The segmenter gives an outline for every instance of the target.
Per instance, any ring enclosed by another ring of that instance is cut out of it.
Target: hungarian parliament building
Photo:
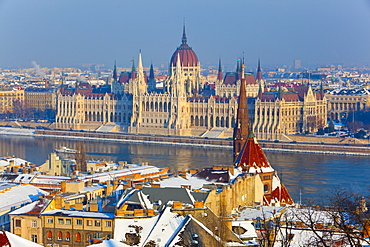
[[[141,52],[139,53],[137,67],[133,66],[130,72],[122,72],[119,76],[115,65],[109,92],[94,93],[91,86],[85,82],[76,83],[75,87],[62,87],[57,96],[57,105],[56,128],[65,129],[78,129],[103,130],[105,125],[106,131],[120,131],[143,134],[218,137],[232,137],[232,129],[235,123],[241,81],[246,83],[246,95],[248,102],[248,111],[253,130],[258,139],[271,140],[284,139],[284,135],[289,134],[315,132],[327,124],[327,103],[323,90],[315,93],[309,84],[296,87],[294,91],[287,91],[280,88],[274,91],[266,90],[259,61],[256,75],[244,72],[244,61],[238,61],[236,72],[223,73],[219,62],[217,81],[213,84],[208,84],[205,77],[201,75],[201,65],[196,54],[188,44],[184,26],[181,44],[175,51],[170,59],[169,72],[162,89],[157,88],[152,64],[148,76],[144,71]]]

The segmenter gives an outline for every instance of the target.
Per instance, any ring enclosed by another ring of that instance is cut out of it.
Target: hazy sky
[[[104,64],[111,67],[116,59],[119,67],[130,67],[130,62],[133,57],[137,60],[138,50],[142,50],[144,66],[149,66],[152,60],[155,66],[163,65],[166,69],[171,55],[181,43],[182,27],[185,17],[188,43],[196,53],[202,65],[217,64],[220,56],[224,64],[233,63],[244,53],[246,64],[256,64],[259,57],[264,65],[291,65],[294,59],[300,59],[304,65],[338,63],[347,64],[370,65],[370,0],[223,0],[190,0],[186,1],[172,0],[25,0],[0,0],[0,68],[32,67],[31,61],[36,61],[42,67],[56,67],[79,66],[85,63]]]

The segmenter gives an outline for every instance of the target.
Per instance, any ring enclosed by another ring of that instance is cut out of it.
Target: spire
[[[263,94],[262,90],[262,86],[260,82],[259,84],[258,97],[260,99],[262,99],[262,94]]]
[[[183,28],[183,33],[182,40],[182,44],[186,44],[187,43],[187,39],[185,29],[185,23],[184,21]]]
[[[149,74],[149,78],[150,80],[154,80],[155,79],[154,74],[154,72],[153,63],[151,62],[150,70]]]
[[[222,72],[221,59],[220,57],[219,62],[218,74],[217,79],[218,81],[222,81],[223,77]]]
[[[236,123],[234,127],[234,132],[233,137],[234,141],[233,145],[234,151],[234,160],[238,157],[240,152],[244,145],[248,137],[249,125],[248,105],[247,100],[246,88],[246,84],[244,76],[244,64],[242,64],[241,67],[242,72],[242,76],[240,88],[238,107]]]
[[[321,81],[320,86],[320,94],[322,100],[324,97],[323,83],[323,81]]]
[[[141,50],[139,50],[138,65],[138,70],[143,69],[142,60]]]
[[[118,79],[117,75],[116,62],[116,61],[115,59],[114,64],[113,77],[114,81],[117,81],[117,77]]]
[[[262,73],[260,63],[260,59],[258,59],[258,63],[257,74],[257,81],[261,81],[262,79]]]
[[[144,71],[143,67],[142,58],[141,50],[139,50],[138,62],[137,73],[139,80],[145,80],[144,75]]]

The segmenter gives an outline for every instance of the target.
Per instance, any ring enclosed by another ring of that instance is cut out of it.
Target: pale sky
[[[244,53],[246,65],[256,65],[259,57],[264,65],[292,65],[294,59],[300,59],[303,65],[320,64],[370,65],[370,0],[364,0],[191,0],[185,1],[169,0],[21,0],[0,0],[0,68],[33,67],[31,63],[35,61],[42,67],[59,67],[80,66],[87,63],[104,64],[108,67],[112,67],[115,59],[119,67],[130,67],[132,58],[137,62],[138,50],[142,50],[144,66],[149,66],[151,61],[158,67],[162,65],[167,68],[171,55],[181,43],[182,27],[185,18],[188,43],[196,53],[203,67],[217,64],[220,57],[224,64],[232,64]]]

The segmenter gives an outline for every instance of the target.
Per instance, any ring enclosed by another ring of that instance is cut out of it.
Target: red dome
[[[182,40],[182,43],[176,50],[173,54],[170,61],[170,65],[175,67],[177,62],[178,56],[179,53],[180,57],[181,66],[194,67],[198,65],[198,60],[197,56],[190,46],[188,46],[185,31],[185,26],[184,28]]]

